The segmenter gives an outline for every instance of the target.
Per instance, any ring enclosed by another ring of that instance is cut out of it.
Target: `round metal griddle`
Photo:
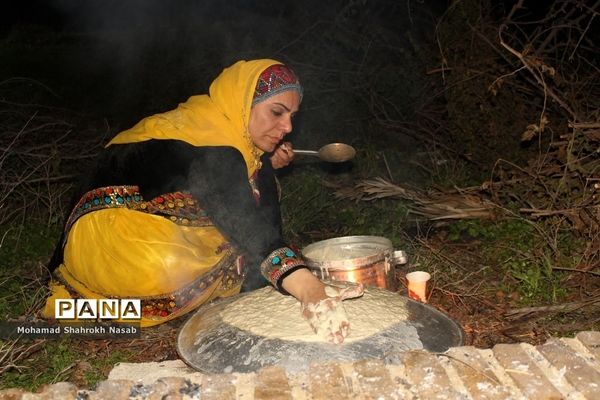
[[[408,318],[403,321],[364,339],[339,345],[327,343],[301,342],[262,337],[227,324],[220,318],[220,312],[232,302],[251,293],[244,293],[239,295],[214,301],[199,308],[196,313],[185,322],[178,335],[177,342],[177,349],[181,359],[194,369],[211,374],[236,372],[241,373],[253,372],[268,366],[282,366],[288,371],[306,370],[312,362],[351,362],[364,359],[379,359],[392,362],[404,351],[422,349],[434,352],[444,352],[450,347],[463,345],[464,341],[464,334],[460,325],[439,310],[401,295],[397,295],[397,301],[406,307]],[[367,290],[385,290],[371,287]]]

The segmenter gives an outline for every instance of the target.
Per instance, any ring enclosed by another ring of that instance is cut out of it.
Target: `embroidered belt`
[[[138,186],[124,186],[111,186],[94,189],[84,194],[72,211],[65,225],[65,232],[68,232],[77,219],[90,212],[102,209],[113,208],[125,208],[157,215],[164,216],[176,224],[190,226],[212,226],[211,222],[204,211],[200,207],[197,201],[189,192],[176,192],[160,195],[149,201],[145,201],[140,194]]]

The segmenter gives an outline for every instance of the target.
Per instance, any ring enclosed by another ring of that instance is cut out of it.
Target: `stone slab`
[[[417,398],[428,399],[462,399],[465,397],[457,390],[452,386],[449,378],[445,370],[441,365],[436,355],[423,351],[410,351],[402,354],[401,359],[405,367],[406,375],[406,380],[410,386],[410,390]]]
[[[542,345],[535,347],[565,379],[578,391],[584,396],[589,399],[600,399],[600,372],[596,371],[591,364],[586,361],[583,357],[576,353],[568,346],[561,341],[557,340],[551,340]]]
[[[349,399],[354,391],[351,386],[350,379],[345,377],[343,370],[339,365],[330,363],[324,364],[312,364],[309,369],[309,389],[313,399],[318,400],[326,400]]]
[[[576,339],[583,344],[586,348],[595,358],[598,363],[600,363],[600,332],[594,331],[585,331],[577,334]]]
[[[203,374],[189,367],[182,360],[167,360],[169,361],[138,363],[117,363],[108,375],[108,380],[125,379],[138,383],[148,385],[162,378],[169,377],[181,377],[197,383],[202,383]]]
[[[379,360],[365,360],[353,363],[353,368],[359,387],[359,393],[361,393],[364,399],[383,400],[400,398],[396,386],[392,380],[388,371],[384,363]]]
[[[509,387],[505,386],[495,374],[491,367],[476,348],[464,346],[449,349],[446,353],[450,363],[456,371],[466,389],[472,398],[484,400],[502,400],[516,396],[511,392]]]
[[[285,400],[292,399],[291,388],[284,368],[280,367],[268,367],[262,369],[256,374],[254,396],[254,400]]]
[[[519,345],[499,344],[493,347],[493,351],[494,355],[507,374],[512,378],[523,394],[527,398],[536,399],[559,400],[563,398],[562,394],[554,387],[542,371],[523,349]]]

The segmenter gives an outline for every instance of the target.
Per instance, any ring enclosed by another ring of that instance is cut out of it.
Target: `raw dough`
[[[245,295],[228,305],[220,314],[224,323],[259,336],[269,338],[276,338],[291,341],[322,342],[326,340],[315,334],[301,314],[299,302],[292,296],[284,296],[271,287],[266,287]],[[365,287],[365,292],[362,297],[343,301],[350,326],[350,332],[343,343],[348,343],[360,340],[377,333],[399,322],[407,320],[406,302],[400,301],[398,293],[371,287]]]

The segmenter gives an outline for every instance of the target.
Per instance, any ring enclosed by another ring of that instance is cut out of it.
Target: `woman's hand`
[[[273,168],[277,169],[285,167],[291,163],[294,158],[294,153],[292,149],[292,145],[291,142],[283,142],[274,150],[270,158]]]
[[[341,301],[362,296],[364,290],[362,284],[341,289],[332,286],[326,287],[327,298],[321,300],[315,303],[302,303],[302,314],[317,335],[327,340],[336,344],[342,343],[349,333],[350,325]]]
[[[343,300],[362,296],[363,288],[362,284],[342,289],[326,285],[317,278],[307,269],[300,269],[287,276],[282,283],[283,288],[295,297],[301,302],[301,312],[316,334],[326,340],[337,344],[342,343],[349,332],[350,326],[342,304]]]

